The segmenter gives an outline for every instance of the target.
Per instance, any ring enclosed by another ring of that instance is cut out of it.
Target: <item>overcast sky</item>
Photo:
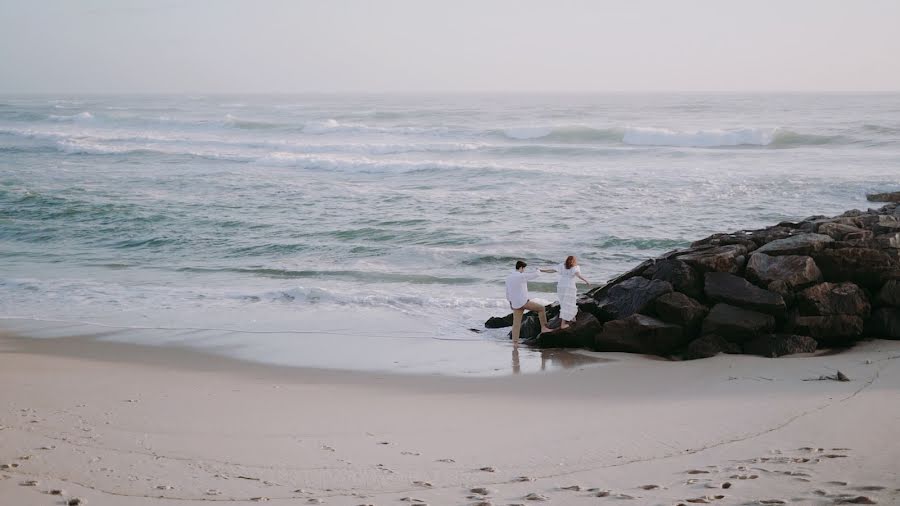
[[[577,92],[707,90],[736,91],[900,91],[900,0],[621,0],[615,1],[445,0],[283,0],[201,0],[170,2],[115,0],[0,0],[0,92],[240,92],[573,91]]]

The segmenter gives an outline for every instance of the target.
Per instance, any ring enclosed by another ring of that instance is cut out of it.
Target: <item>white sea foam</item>
[[[772,143],[776,130],[772,128],[744,128],[728,130],[710,130],[682,131],[659,128],[631,127],[625,130],[622,141],[626,144],[644,146],[708,147],[739,146],[743,145],[756,146],[766,146]]]

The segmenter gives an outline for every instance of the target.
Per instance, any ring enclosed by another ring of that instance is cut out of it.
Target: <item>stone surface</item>
[[[900,339],[900,309],[896,308],[880,308],[873,313],[870,323],[871,334],[875,337],[894,339]]]
[[[741,352],[741,347],[737,344],[729,341],[718,335],[712,334],[708,334],[694,340],[689,343],[687,350],[684,357],[689,360],[711,357],[721,353],[737,354]]]
[[[822,316],[846,314],[860,316],[864,318],[869,316],[871,308],[867,295],[859,286],[851,282],[833,283],[826,282],[807,288],[796,295],[796,306],[801,316]]]
[[[678,259],[703,272],[721,272],[738,273],[743,269],[748,251],[748,247],[738,244],[729,245],[709,248],[687,252],[676,257]]]
[[[601,322],[625,318],[641,311],[651,303],[659,296],[673,291],[671,283],[659,280],[651,280],[641,277],[632,277],[610,288],[603,297],[596,299]]]
[[[898,272],[898,267],[892,257],[887,253],[878,249],[866,248],[842,248],[825,250],[814,256],[817,264],[821,270],[825,280],[834,282],[851,281],[866,287],[873,288],[879,286],[893,273]]]
[[[786,308],[785,302],[782,296],[771,291],[760,288],[740,277],[732,274],[720,272],[708,272],[705,276],[704,290],[707,297],[714,302],[722,302],[736,306],[746,308],[776,316],[783,316]]]
[[[900,202],[900,191],[894,192],[871,194],[867,194],[866,197],[868,201],[875,202],[893,202],[895,203]]]
[[[665,281],[670,283],[673,287],[675,291],[681,292],[691,297],[696,298],[702,297],[702,291],[703,279],[694,268],[682,261],[677,259],[664,259],[658,261],[644,272],[644,276],[650,279]]]
[[[885,306],[900,307],[900,279],[892,279],[887,281],[877,294],[875,301],[879,306]]]
[[[717,334],[732,342],[741,343],[760,335],[770,333],[774,331],[776,321],[773,316],[737,307],[719,302],[712,308],[702,324],[702,334]]]
[[[751,255],[746,268],[746,277],[751,281],[778,293],[783,291],[801,288],[814,284],[822,279],[822,274],[812,257],[795,255],[772,256],[757,252]],[[772,283],[780,283],[776,289],[769,288]]]
[[[818,229],[818,233],[830,236],[837,241],[870,239],[874,237],[873,231],[863,229],[852,225],[848,225],[840,223],[831,222],[820,225]]]
[[[590,348],[596,335],[602,331],[603,325],[591,314],[583,311],[579,311],[574,322],[570,323],[569,327],[565,329],[558,329],[558,323],[558,319],[552,327],[556,327],[557,329],[552,332],[542,333],[527,343],[540,348]]]
[[[788,325],[789,331],[798,334],[811,336],[817,340],[820,345],[831,346],[852,344],[862,335],[864,324],[862,317],[851,315],[809,316],[795,315]]]
[[[688,343],[680,326],[664,322],[652,317],[640,314],[634,314],[626,318],[606,322],[603,326],[603,331],[595,337],[593,348],[597,351],[638,353],[660,355],[669,355]]]
[[[703,319],[708,313],[708,308],[704,306],[694,299],[682,293],[676,292],[671,292],[660,296],[654,301],[653,305],[654,311],[659,318],[665,322],[680,325],[690,334],[695,334],[699,329]]]
[[[808,256],[812,253],[824,250],[834,239],[827,235],[812,233],[804,233],[781,239],[776,240],[762,246],[755,253],[764,253],[771,256],[794,255]]]
[[[743,348],[744,353],[768,357],[777,357],[799,353],[811,353],[816,351],[818,344],[816,340],[808,336],[802,336],[790,334],[767,334],[744,343]]]
[[[872,227],[875,234],[883,234],[900,232],[900,216],[886,215],[879,215],[879,220]]]

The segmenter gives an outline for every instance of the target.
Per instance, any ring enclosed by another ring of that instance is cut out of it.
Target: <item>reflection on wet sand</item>
[[[606,362],[612,362],[612,359],[602,358],[565,349],[539,349],[524,348],[520,358],[520,347],[513,345],[511,365],[513,374],[520,374],[522,370],[522,362],[525,361],[527,370],[534,370],[529,365],[539,363],[539,370],[544,371],[576,368],[580,366],[593,365]]]

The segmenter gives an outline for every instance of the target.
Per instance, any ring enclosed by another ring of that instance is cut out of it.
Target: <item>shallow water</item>
[[[578,256],[586,277],[601,282],[643,260],[715,232],[766,226],[782,220],[867,207],[865,192],[900,189],[900,95],[632,95],[551,96],[183,96],[0,97],[0,317],[30,319],[34,332],[61,324],[124,328],[116,338],[162,341],[175,334],[182,345],[224,348],[257,360],[306,365],[315,362],[302,338],[282,342],[269,335],[330,335],[315,357],[328,355],[327,346],[401,354],[415,338],[466,346],[446,340],[483,340],[487,355],[497,346],[508,361],[503,331],[472,333],[489,315],[506,313],[502,280],[518,257],[534,266],[557,263],[570,253]],[[424,369],[453,354],[439,346],[406,361]],[[552,301],[555,279],[548,275],[532,285],[538,296]],[[441,371],[467,368],[460,356]],[[332,366],[358,368],[358,361],[336,361]]]

